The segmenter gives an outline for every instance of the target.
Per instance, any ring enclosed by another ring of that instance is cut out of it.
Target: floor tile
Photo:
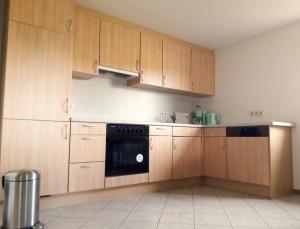
[[[194,224],[194,217],[193,213],[177,212],[163,212],[162,216],[161,217],[160,222],[166,223],[183,224]]]
[[[164,207],[164,202],[155,202],[157,203],[151,202],[140,202],[135,206],[135,210],[153,211],[162,211]]]
[[[267,225],[264,221],[263,219],[258,216],[238,215],[228,215],[230,222],[233,227],[267,227]]]
[[[64,218],[58,218],[48,224],[46,226],[47,229],[78,229],[87,221],[86,219]]]
[[[102,209],[111,201],[109,200],[99,200],[101,201],[87,202],[89,203],[80,204],[75,207],[80,208],[96,209]]]
[[[221,215],[207,214],[195,214],[195,224],[201,225],[216,226],[230,226],[230,223],[226,215],[220,214]]]
[[[157,229],[194,229],[194,225],[192,224],[177,224],[163,223],[159,223]]]
[[[198,205],[199,206],[195,206],[194,210],[196,215],[197,214],[208,214],[221,215],[225,215],[225,212],[223,208],[218,206],[211,206],[213,207],[208,206],[204,206]]]
[[[45,209],[41,209],[40,212],[40,216],[49,216],[56,217],[60,216],[68,211],[69,211],[75,207],[73,206],[67,206],[65,207],[55,208]]]
[[[119,228],[122,229],[156,229],[157,227],[157,222],[138,221],[133,221],[127,220],[123,222]]]
[[[268,225],[272,228],[277,228],[296,229],[300,228],[300,221],[296,220],[296,219],[289,217],[263,217],[263,218]]]
[[[288,212],[283,210],[280,208],[257,208],[256,211],[260,216],[278,217],[289,217],[292,215],[288,214]]]
[[[161,215],[161,211],[147,211],[135,210],[130,213],[130,214],[126,219],[126,220],[135,221],[154,222],[158,222]]]
[[[137,203],[135,202],[130,201],[126,201],[116,200],[117,201],[113,201],[109,203],[109,204],[104,207],[105,210],[131,210],[135,207]]]
[[[235,215],[252,216],[256,216],[258,215],[256,211],[252,208],[248,206],[244,207],[239,207],[235,205],[236,206],[225,206],[224,209],[226,213],[227,214],[231,215]]]
[[[84,229],[115,229],[119,228],[119,227],[122,222],[121,220],[106,220],[92,219],[85,223],[81,228]]]
[[[101,211],[95,216],[96,219],[100,219],[105,221],[108,220],[124,220],[130,212],[131,211],[123,210],[105,210],[105,209]]]
[[[93,209],[81,208],[75,208],[68,211],[66,212],[61,215],[63,217],[68,218],[84,218],[88,219],[93,217],[101,210],[97,209]]]
[[[167,202],[164,208],[164,211],[167,212],[193,212],[193,205],[192,201],[191,203],[180,202],[182,203],[170,202],[168,204]]]
[[[195,225],[195,229],[230,229],[233,227],[229,226],[220,226],[206,225]]]

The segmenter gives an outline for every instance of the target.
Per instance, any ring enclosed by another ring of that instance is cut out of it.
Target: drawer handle
[[[96,138],[83,137],[80,139],[85,140],[96,140]]]
[[[90,128],[95,127],[97,127],[95,125],[85,124],[83,124],[82,127]]]
[[[165,130],[167,129],[158,127],[155,129],[160,130]]]
[[[89,165],[81,165],[80,168],[90,168],[95,166],[91,164]]]

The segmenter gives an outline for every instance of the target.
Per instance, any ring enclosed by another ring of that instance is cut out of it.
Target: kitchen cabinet
[[[14,120],[4,119],[3,124],[1,152],[1,175],[2,175],[9,170],[20,169],[35,169],[41,171],[41,195],[52,195],[67,192],[68,178],[69,143],[69,129],[70,127],[68,122],[33,121],[25,120]]]
[[[215,64],[214,63],[214,55],[212,52],[208,52],[207,50],[203,51],[195,50],[197,49],[192,49],[191,66],[191,87],[192,92],[201,94],[210,95],[214,95],[215,93],[215,77],[214,72],[215,74],[214,68]]]
[[[55,31],[65,33],[72,33],[72,24],[73,4],[73,0],[14,0],[10,0],[10,7],[9,18],[12,20],[23,23]]]
[[[149,145],[150,149],[149,150],[149,182],[154,182],[159,181],[168,180],[172,179],[172,136],[150,136]]]
[[[83,191],[104,188],[104,183],[105,163],[103,162],[94,162],[92,163],[81,163],[71,164],[70,166],[69,187],[69,192]]]
[[[270,185],[270,164],[269,141],[269,137],[227,137],[227,148],[228,170],[228,179],[232,180],[250,183],[262,185]]]
[[[109,21],[101,20],[100,39],[100,69],[109,70],[109,69],[120,70],[124,73],[132,74],[138,76],[139,71],[140,51],[140,32],[136,30],[121,24],[114,23]]]
[[[87,162],[105,161],[106,136],[104,135],[71,135],[70,152],[70,163]]]
[[[140,70],[141,68],[140,75],[140,81],[141,83],[155,86],[159,86],[161,87],[163,83],[162,78],[162,39],[159,37],[154,35],[150,35],[142,32],[141,37],[141,57]]]
[[[228,178],[227,173],[227,164],[226,141],[226,137],[205,137],[205,176],[213,177],[217,178],[226,179]]]
[[[173,178],[176,179],[187,178],[201,176],[203,172],[203,158],[202,141],[202,137],[173,137]]]
[[[69,120],[69,103],[72,74],[71,55],[71,36],[68,34],[58,33],[32,26],[10,21],[9,26],[7,51],[5,77],[4,108],[4,118],[42,120],[46,120],[65,121]]]
[[[191,87],[191,75],[190,77],[191,69],[191,48],[185,46],[178,43],[173,42],[164,40],[163,43],[163,87],[180,90],[185,91],[190,91]]]
[[[86,13],[80,11],[76,11],[74,18],[74,24],[73,47],[73,76],[80,78],[90,78],[98,74],[99,57],[100,33],[100,17],[96,17],[95,15]]]

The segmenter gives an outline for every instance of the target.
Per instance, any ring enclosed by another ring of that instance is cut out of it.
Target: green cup
[[[220,119],[219,115],[217,113],[211,112],[209,113],[207,113],[206,116],[206,124],[209,125],[214,125],[218,124],[218,123]]]

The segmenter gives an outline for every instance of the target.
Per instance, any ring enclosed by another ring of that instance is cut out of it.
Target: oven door
[[[113,139],[107,139],[106,152],[105,176],[116,176],[134,174],[143,173],[147,173],[149,170],[149,137],[140,137],[138,138],[137,137],[130,139],[126,138],[126,139],[117,138]]]

